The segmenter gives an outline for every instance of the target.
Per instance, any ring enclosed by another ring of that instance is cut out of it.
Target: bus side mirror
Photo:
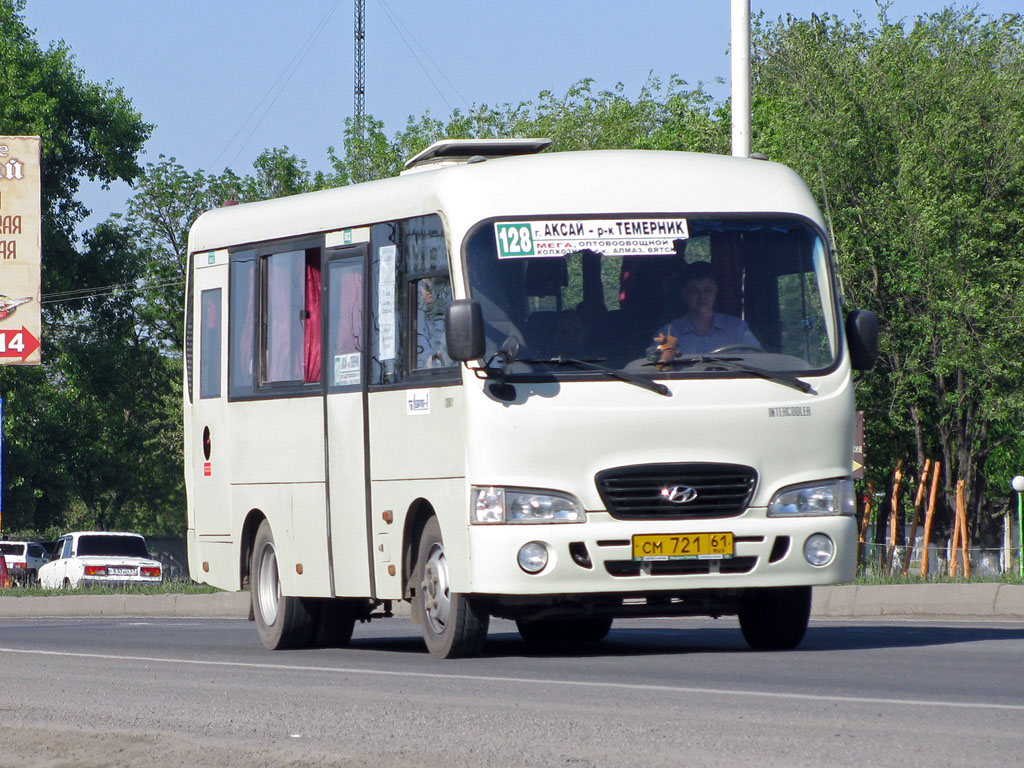
[[[879,322],[875,313],[867,310],[854,310],[848,314],[845,325],[847,341],[852,367],[856,370],[868,371],[874,366],[878,353]]]
[[[485,354],[485,342],[481,304],[473,300],[461,299],[451,301],[445,310],[444,321],[447,351],[450,358],[459,362],[480,359]]]

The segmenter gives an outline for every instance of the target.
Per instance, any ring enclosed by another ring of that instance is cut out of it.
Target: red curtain
[[[321,309],[321,284],[320,259],[318,250],[308,250],[306,254],[305,277],[305,315],[303,357],[304,381],[308,383],[320,381],[322,340]]]

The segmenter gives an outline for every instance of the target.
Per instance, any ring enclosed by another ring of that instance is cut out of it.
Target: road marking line
[[[1024,712],[1024,704],[1002,704],[990,702],[959,702],[934,700],[824,695],[643,684],[493,676],[314,666],[169,658],[5,648],[0,647],[0,653],[107,660],[280,671],[325,673],[444,680],[458,680],[472,682],[503,683],[572,687],[705,695],[712,695],[838,703],[869,704],[930,707],[952,709],[987,709]]]

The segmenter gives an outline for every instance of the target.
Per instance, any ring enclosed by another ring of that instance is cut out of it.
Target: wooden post
[[[890,510],[888,540],[888,547],[886,563],[886,574],[891,573],[896,546],[898,516],[899,494],[902,477],[902,470],[903,458],[898,461],[894,472],[893,479],[892,492],[890,500]]]
[[[1012,552],[1012,530],[1011,515],[1008,509],[1003,518],[1004,525],[1003,540],[1002,574],[1007,574],[1012,572],[1012,565],[1013,561]]]
[[[951,555],[949,567],[949,573],[950,577],[955,577],[959,566],[959,560],[961,545],[961,539],[966,535],[962,528],[962,523],[961,510],[964,480],[960,479],[957,483],[955,495],[954,530],[950,547],[951,551]]]
[[[957,507],[960,518],[961,539],[963,562],[963,571],[964,577],[969,579],[971,574],[971,566],[969,556],[969,530],[966,517],[965,480],[961,480],[958,484]]]
[[[948,573],[950,577],[955,577],[959,562],[959,538],[960,532],[959,525],[960,523],[958,514],[954,513],[954,528],[950,544],[950,557],[948,565]]]
[[[941,462],[935,460],[932,470],[933,471],[928,506],[926,510],[925,517],[921,566],[921,576],[925,579],[928,575],[929,553],[930,538],[936,498],[941,467]]]
[[[869,525],[872,508],[873,490],[873,483],[868,480],[867,487],[867,496],[863,512],[863,517],[861,522],[857,555],[857,566],[859,570],[862,563],[864,546],[865,547],[867,530]]]
[[[931,466],[931,459],[926,459],[920,478],[914,504],[913,517],[911,532],[909,537],[907,550],[903,566],[902,573],[905,577],[908,573],[920,518],[920,514]]]

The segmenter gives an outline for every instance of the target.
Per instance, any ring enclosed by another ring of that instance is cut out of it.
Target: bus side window
[[[444,312],[452,296],[444,229],[439,215],[433,214],[375,225],[372,236],[371,287],[372,335],[370,384],[397,384],[407,380],[410,375],[427,375],[437,369],[457,370],[446,352],[443,321]]]
[[[320,277],[319,252],[316,248],[275,253],[264,257],[262,339],[263,383],[269,384],[292,383],[314,383],[319,381],[321,360]]]
[[[228,390],[230,396],[244,396],[253,394],[255,383],[255,350],[254,343],[256,323],[256,287],[257,265],[255,253],[248,251],[232,256],[230,266],[229,303],[229,351]]]
[[[332,386],[357,386],[361,384],[361,354],[363,350],[362,328],[363,324],[363,282],[362,263],[357,258],[330,262],[328,288],[328,383]]]
[[[201,291],[200,300],[200,398],[220,398],[221,363],[221,288]]]
[[[415,280],[413,293],[416,297],[417,309],[415,316],[416,360],[416,370],[439,368],[452,366],[453,362],[447,353],[444,326],[444,312],[452,298],[450,278],[447,274],[433,277],[426,277]]]
[[[302,378],[302,352],[304,320],[304,252],[296,250],[268,255],[264,258],[263,283],[264,308],[262,348],[264,367],[264,383],[294,382]]]

